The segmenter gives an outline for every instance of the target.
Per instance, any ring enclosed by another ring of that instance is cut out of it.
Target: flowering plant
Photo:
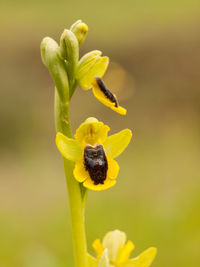
[[[125,129],[113,135],[108,136],[109,127],[95,118],[91,117],[85,120],[76,131],[74,138],[73,138],[69,116],[69,107],[70,101],[78,85],[85,90],[91,89],[95,97],[106,106],[122,115],[126,115],[126,109],[120,106],[116,97],[106,86],[102,80],[102,78],[109,64],[109,58],[102,55],[101,51],[95,50],[87,53],[79,60],[79,47],[84,41],[88,31],[88,26],[80,20],[71,25],[70,30],[66,29],[62,33],[59,44],[50,37],[45,37],[41,43],[41,55],[43,63],[47,68],[55,84],[55,103],[54,108],[55,112],[56,136],[56,144],[63,157],[63,162],[67,184],[71,215],[72,233],[74,252],[75,267],[149,267],[154,258],[156,253],[156,248],[151,248],[145,251],[136,258],[129,259],[130,254],[135,247],[131,241],[126,242],[126,234],[117,230],[107,233],[102,242],[98,239],[94,241],[93,246],[97,254],[97,259],[88,254],[84,221],[84,210],[86,199],[88,189],[96,191],[100,191],[105,190],[115,185],[119,170],[119,166],[115,159],[123,152],[130,142],[132,135],[131,130]]]

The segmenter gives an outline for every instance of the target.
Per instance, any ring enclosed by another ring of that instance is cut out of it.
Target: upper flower
[[[85,90],[92,89],[94,95],[100,102],[109,107],[113,110],[122,115],[126,115],[126,109],[123,108],[118,105],[117,97],[108,90],[105,85],[101,79],[103,76],[108,66],[109,62],[109,58],[105,56],[103,58],[101,55],[101,51],[95,50],[88,53],[81,58],[78,65],[77,76],[77,80],[80,86]]]
[[[110,128],[106,125],[94,118],[88,118],[77,130],[75,136],[75,140],[67,137],[62,134],[63,133],[58,133],[56,137],[56,143],[59,150],[64,157],[70,160],[75,162],[74,175],[75,179],[79,182],[83,184],[86,188],[91,189],[97,191],[104,190],[111,187],[116,183],[116,179],[119,171],[119,167],[117,163],[114,158],[120,155],[130,142],[132,134],[129,129],[125,129],[118,133],[108,137],[107,135]]]
[[[126,234],[118,230],[114,230],[116,231],[109,232],[105,235],[102,242],[98,239],[93,242],[93,247],[97,254],[97,259],[93,258],[90,254],[89,256],[88,254],[89,266],[97,267],[149,267],[151,264],[156,254],[157,249],[153,247],[146,250],[138,256],[129,260],[129,257],[134,248],[134,244],[130,241],[126,242]]]

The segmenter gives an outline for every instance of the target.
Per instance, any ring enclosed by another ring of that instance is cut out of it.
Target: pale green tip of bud
[[[86,24],[80,20],[79,20],[73,24],[70,29],[75,35],[79,43],[80,46],[84,41],[87,35],[88,29],[88,28],[87,24]]]
[[[85,122],[85,123],[89,123],[98,122],[98,121],[99,120],[94,117],[90,117],[86,119]]]
[[[46,37],[42,40],[40,48],[41,50],[41,55],[42,61],[45,66],[48,66],[52,57],[52,55],[55,55],[58,51],[59,46],[58,45],[56,41],[49,37]]]

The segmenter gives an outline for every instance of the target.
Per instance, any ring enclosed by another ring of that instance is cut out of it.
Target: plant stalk
[[[87,258],[87,246],[85,230],[84,206],[84,204],[82,197],[80,185],[75,179],[73,175],[74,163],[64,158],[63,157],[63,161],[65,173],[68,192],[69,205],[70,209],[71,220],[72,234],[74,257],[75,267],[88,267]],[[55,90],[55,103],[54,107],[55,113],[55,117],[56,131],[58,131],[70,138],[72,138],[72,133],[69,116],[69,103],[62,104],[57,93],[57,90]]]

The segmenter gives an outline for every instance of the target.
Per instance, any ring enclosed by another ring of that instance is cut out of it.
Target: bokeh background
[[[107,231],[117,229],[125,231],[129,239],[133,240],[136,246],[133,256],[151,246],[158,247],[158,254],[153,266],[158,267],[200,267],[200,103],[200,37],[199,33],[200,19],[200,3],[196,0],[175,0],[161,1],[155,0],[99,1],[42,1],[9,0],[0,2],[0,77],[0,123],[1,127],[0,136],[0,267],[38,267],[73,266],[70,223],[66,187],[61,158],[54,143],[55,137],[53,114],[53,84],[48,72],[41,62],[39,48],[42,37],[50,36],[58,40],[62,31],[78,19],[85,21],[89,26],[89,33],[85,43],[81,48],[81,54],[97,48],[110,57],[111,63],[105,76],[105,81],[109,89],[117,94],[121,105],[129,109],[126,117],[120,116],[101,104],[93,97],[92,92],[85,92],[79,88],[74,96],[71,106],[71,118],[74,131],[88,116],[94,116],[111,126],[113,133],[127,127],[132,129],[134,137],[126,152],[118,159],[121,169],[116,186],[104,192],[89,192],[86,214],[86,223],[89,251],[93,253],[91,244],[96,237],[101,238]]]

